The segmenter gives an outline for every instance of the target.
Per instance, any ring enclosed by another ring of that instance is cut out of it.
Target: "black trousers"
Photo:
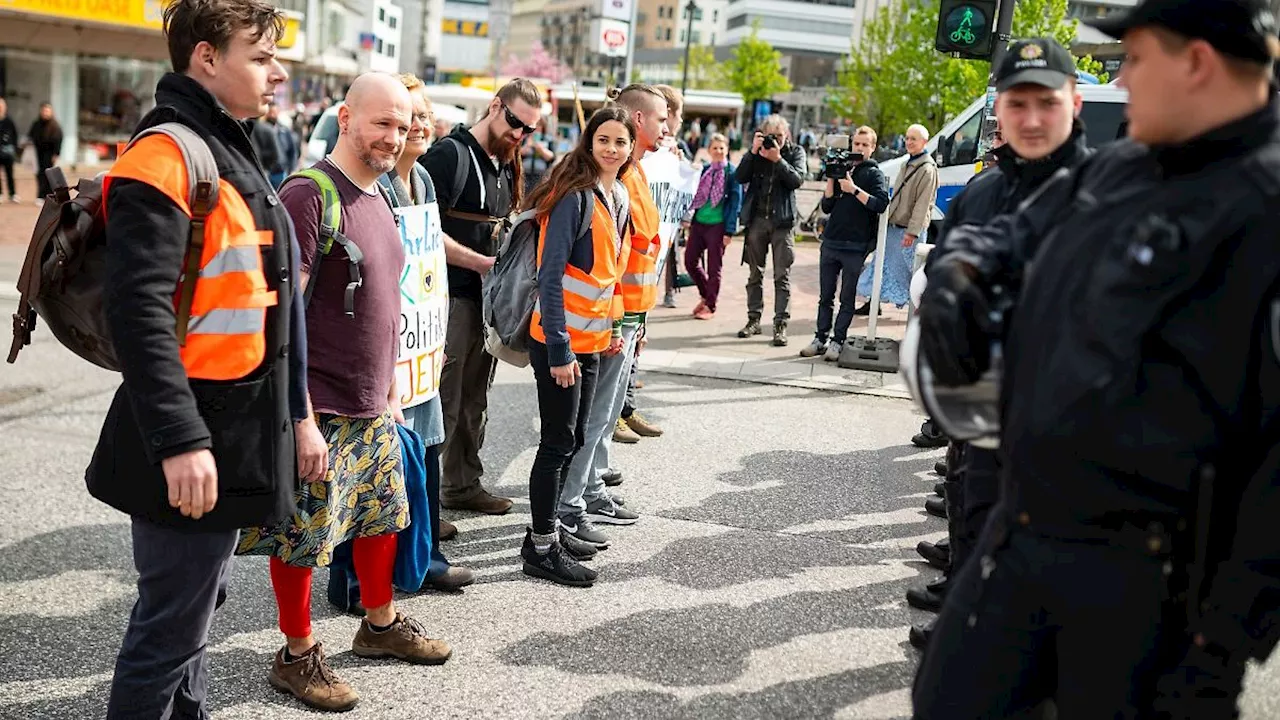
[[[1185,604],[1171,596],[1169,576],[1164,571],[1168,556],[1146,552],[1130,543],[1066,541],[1035,534],[1035,524],[1014,529],[999,505],[979,543],[977,560],[967,563],[955,578],[912,688],[915,720],[947,719],[994,720],[1015,717],[1052,698],[1058,710],[1058,720],[1122,719],[1136,720],[1156,717],[1150,711],[1160,676],[1175,666],[1185,646]],[[1221,711],[1201,712],[1196,718],[1232,718],[1235,697],[1223,701]]]
[[[953,442],[948,454],[948,473],[944,488],[948,509],[948,524],[953,572],[958,572],[971,557],[990,516],[1000,497],[1001,461],[997,451],[975,447],[967,443]]]
[[[106,717],[110,720],[207,720],[210,716],[205,706],[208,682],[207,642],[214,611],[224,602],[230,577],[232,554],[240,535],[236,530],[202,533],[177,532],[136,518],[132,522],[133,552],[138,576],[138,595],[115,666]]]
[[[0,174],[2,174],[7,184],[0,185],[0,198],[7,197],[17,197],[14,175],[14,159],[6,160],[0,159]]]
[[[533,532],[545,535],[555,531],[555,512],[563,485],[564,476],[575,454],[585,444],[585,430],[596,387],[598,360],[597,354],[580,354],[576,356],[583,375],[568,388],[560,387],[551,375],[547,347],[531,339],[529,355],[536,382],[540,421],[540,442],[530,475],[529,486]]]

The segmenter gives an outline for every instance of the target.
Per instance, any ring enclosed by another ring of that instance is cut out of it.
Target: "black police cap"
[[[1277,36],[1276,20],[1266,0],[1146,0],[1130,11],[1087,23],[1102,32],[1120,40],[1131,29],[1149,26],[1159,26],[1191,39],[1202,39],[1224,54],[1259,63],[1269,63],[1280,55],[1280,40]]]
[[[1032,38],[1012,43],[1004,56],[996,74],[996,89],[1002,92],[1013,86],[1024,84],[1033,84],[1059,90],[1070,78],[1076,77],[1076,67],[1072,55],[1060,44],[1051,38]]]

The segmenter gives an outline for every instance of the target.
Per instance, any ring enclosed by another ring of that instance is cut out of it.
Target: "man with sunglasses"
[[[491,101],[484,117],[469,128],[458,124],[449,135],[432,145],[423,161],[436,189],[448,265],[450,308],[440,392],[444,410],[446,437],[441,453],[443,468],[441,495],[442,507],[498,515],[507,513],[513,504],[510,499],[493,496],[480,485],[484,469],[479,456],[485,434],[488,394],[495,368],[495,359],[485,351],[481,296],[482,278],[494,265],[497,237],[504,220],[520,205],[523,181],[519,150],[525,136],[534,132],[540,115],[542,96],[532,82],[518,77],[502,87]]]
[[[1079,117],[1083,99],[1076,86],[1075,64],[1067,50],[1050,38],[1035,38],[1012,43],[996,74],[997,97],[994,110],[1003,141],[991,153],[996,159],[995,167],[974,177],[952,202],[939,241],[929,259],[941,256],[954,229],[967,225],[984,225],[999,215],[1012,212],[1060,168],[1076,166],[1089,155]],[[973,554],[978,538],[999,495],[1000,462],[996,452],[961,443],[948,456],[959,460],[948,464],[944,486],[949,532],[949,575],[922,588],[913,588],[906,593],[909,604],[919,609],[938,612],[954,577]],[[909,640],[922,650],[927,644],[933,624],[911,628]],[[927,557],[931,548],[922,548],[918,551]]]

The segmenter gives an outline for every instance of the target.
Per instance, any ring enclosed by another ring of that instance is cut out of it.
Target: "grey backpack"
[[[493,356],[518,367],[526,367],[529,363],[528,353],[532,315],[538,292],[537,259],[540,228],[536,211],[531,209],[516,215],[501,241],[493,267],[484,279],[482,288],[483,308],[482,315],[486,332],[486,349]],[[585,190],[580,192],[581,218],[578,239],[590,233],[594,199],[590,191]]]

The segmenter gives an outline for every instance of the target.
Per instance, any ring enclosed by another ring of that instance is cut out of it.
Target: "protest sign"
[[[409,408],[427,401],[438,395],[440,374],[443,366],[449,302],[446,263],[438,206],[434,203],[396,209],[406,261],[400,280],[402,310],[399,331],[399,347],[396,378],[402,408]]]

